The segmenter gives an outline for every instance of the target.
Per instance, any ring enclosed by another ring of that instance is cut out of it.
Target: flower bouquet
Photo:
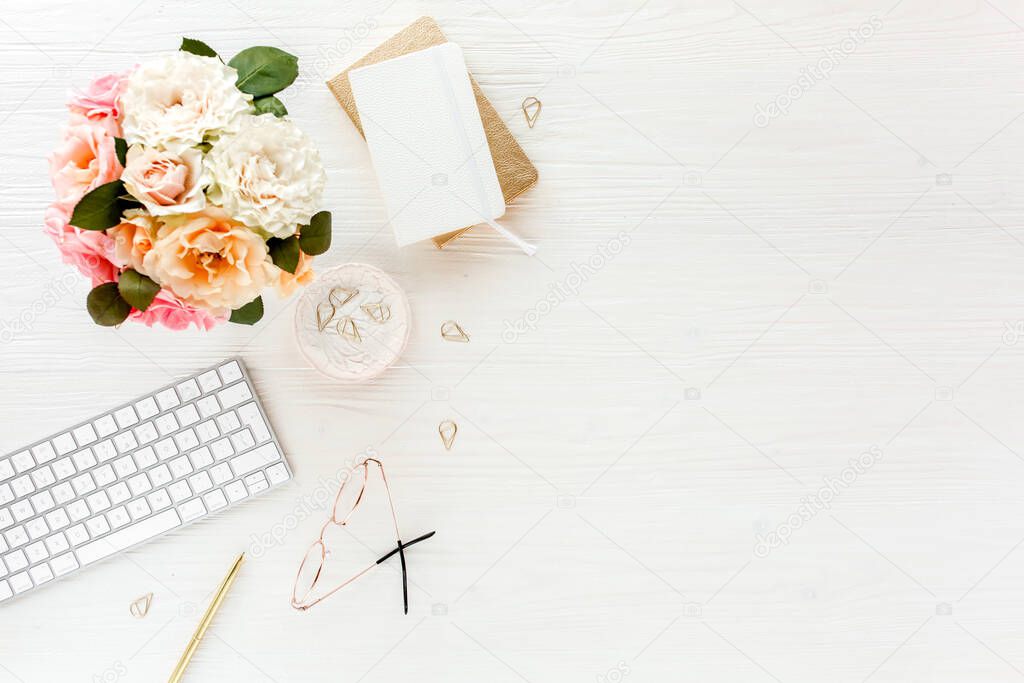
[[[54,239],[64,259],[93,281],[86,308],[97,325],[113,326],[129,320],[181,330],[192,324],[205,331],[224,321],[253,325],[263,316],[262,290],[273,285],[284,297],[313,280],[312,257],[324,253],[331,243],[331,215],[318,209],[326,179],[317,150],[306,135],[288,119],[286,107],[274,95],[294,82],[298,72],[296,57],[273,47],[248,47],[226,63],[205,43],[186,38],[177,52],[141,64],[124,73],[103,76],[73,95],[68,105],[71,113],[62,144],[50,157],[50,171],[57,198],[45,215],[46,232]]]

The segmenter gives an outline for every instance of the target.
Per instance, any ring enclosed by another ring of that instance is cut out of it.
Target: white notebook
[[[534,249],[494,221],[505,212],[505,204],[460,46],[450,42],[351,71],[349,78],[377,177],[399,247],[472,225],[486,222],[530,254]]]

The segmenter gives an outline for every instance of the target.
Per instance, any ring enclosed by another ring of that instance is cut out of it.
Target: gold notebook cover
[[[470,74],[470,78],[494,163],[506,205],[511,204],[514,199],[534,185],[538,179],[538,172],[517,142],[506,125]],[[326,83],[361,134],[365,136],[363,132],[348,76],[350,70],[379,62],[448,42],[434,18],[423,16]],[[434,243],[441,248],[470,228],[464,228],[432,238]]]

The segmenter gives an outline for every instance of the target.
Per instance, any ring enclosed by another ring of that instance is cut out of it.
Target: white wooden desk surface
[[[1024,501],[1024,422],[1019,415],[1024,365],[1024,165],[1024,3],[1017,0],[895,0],[684,2],[680,0],[359,2],[235,0],[6,3],[0,17],[0,300],[3,445],[4,452],[232,354],[245,357],[298,476],[288,487],[0,608],[0,682],[164,681],[232,556],[303,507],[354,454],[373,447],[385,458],[407,533],[436,528],[438,536],[411,552],[412,610],[402,617],[394,569],[382,571],[307,614],[291,611],[286,599],[295,565],[324,515],[317,510],[247,565],[189,671],[189,681],[1015,681],[1024,676]],[[55,144],[68,87],[177,46],[183,34],[204,39],[225,55],[254,44],[278,45],[300,55],[304,84],[284,96],[295,120],[317,140],[329,172],[326,204],[336,215],[335,245],[320,267],[358,259],[386,269],[408,289],[417,323],[403,363],[370,386],[340,387],[307,370],[292,343],[290,302],[271,301],[264,323],[201,334],[94,327],[84,311],[85,282],[65,296],[50,297],[66,269],[40,227],[51,196],[43,158]],[[398,251],[387,229],[364,144],[321,82],[427,11],[465,48],[471,69],[539,169],[542,181],[508,212],[508,226],[540,245],[539,257],[527,259],[484,229],[440,253],[427,244]],[[800,507],[874,446],[873,464],[836,489],[830,510]],[[436,332],[445,319],[459,320],[473,336],[469,345],[444,343]],[[451,416],[461,427],[452,453],[442,450],[436,425]],[[528,130],[518,107],[531,94],[544,101],[539,123]],[[146,620],[129,617],[127,603],[150,590],[157,598]],[[757,550],[758,535],[793,532],[782,547]],[[757,109],[793,95],[785,111]],[[516,320],[531,321],[518,334],[505,331]]]

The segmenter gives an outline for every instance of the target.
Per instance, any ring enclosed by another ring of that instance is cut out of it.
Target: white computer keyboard
[[[291,473],[240,360],[236,357],[0,459],[0,603],[260,493],[291,478]]]

